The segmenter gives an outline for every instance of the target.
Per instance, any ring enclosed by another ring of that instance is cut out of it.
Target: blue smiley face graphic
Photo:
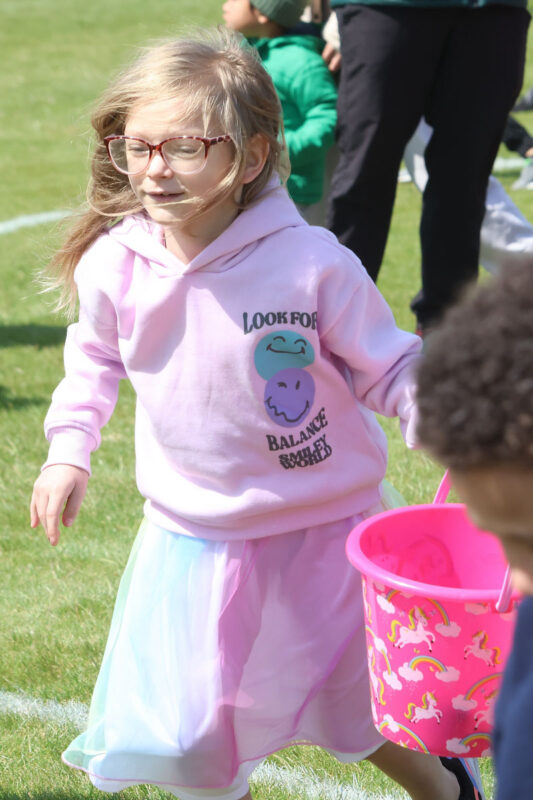
[[[256,348],[254,358],[255,367],[260,376],[266,380],[272,378],[278,371],[290,368],[305,368],[314,362],[314,349],[308,340],[299,333],[292,331],[284,330],[270,333],[262,338]]]
[[[278,372],[266,383],[264,398],[266,412],[275,423],[284,427],[293,427],[299,425],[307,416],[313,404],[315,392],[315,385],[312,376],[304,370],[296,368],[288,368]]]

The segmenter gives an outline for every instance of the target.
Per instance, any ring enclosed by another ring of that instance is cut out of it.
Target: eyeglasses
[[[147,170],[155,152],[159,152],[166,166],[176,173],[191,174],[201,171],[206,163],[210,147],[218,143],[231,141],[231,137],[227,135],[214,137],[184,136],[172,137],[154,145],[140,138],[123,135],[110,135],[103,139],[110,159],[114,167],[120,172],[127,175],[135,175]]]

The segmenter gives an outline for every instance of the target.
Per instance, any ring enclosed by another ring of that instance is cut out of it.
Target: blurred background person
[[[465,284],[478,276],[479,236],[484,213],[487,183],[509,113],[521,89],[529,15],[526,0],[482,1],[474,7],[465,0],[449,0],[440,7],[430,0],[390,2],[331,0],[339,21],[342,61],[339,87],[337,139],[341,155],[333,179],[327,223],[340,240],[360,257],[374,281],[378,277],[387,238],[403,151],[423,115],[435,131],[425,153],[428,179],[424,192],[420,230],[422,288],[411,303],[420,335],[434,326]],[[456,187],[460,175],[461,191]]]

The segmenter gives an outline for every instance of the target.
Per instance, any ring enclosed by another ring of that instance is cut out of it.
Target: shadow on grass
[[[37,346],[38,349],[63,344],[65,339],[66,329],[61,326],[56,326],[33,324],[28,324],[24,325],[8,325],[0,326],[0,348],[21,345],[28,345]]]
[[[12,394],[9,389],[1,385],[0,386],[0,409],[9,410],[17,410],[33,406],[45,405],[49,403],[49,400],[41,397],[20,397]]]

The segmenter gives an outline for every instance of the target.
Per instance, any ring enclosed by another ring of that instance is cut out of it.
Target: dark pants
[[[422,289],[411,305],[421,325],[435,322],[466,282],[478,276],[479,240],[488,178],[500,143],[507,116],[521,88],[529,15],[524,9],[500,5],[477,8],[426,8],[350,5],[338,9],[342,59],[338,106],[339,163],[333,178],[327,224],[340,240],[358,255],[373,279],[377,278],[387,238],[403,150],[422,116],[435,128],[425,156],[429,178],[424,194],[420,229],[422,258]]]

